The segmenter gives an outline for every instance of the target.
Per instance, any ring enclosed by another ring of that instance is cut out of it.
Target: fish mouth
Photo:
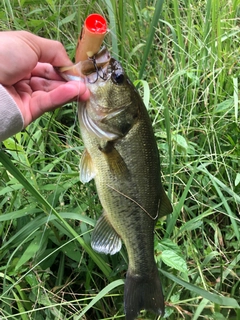
[[[60,68],[55,67],[56,72],[63,78],[68,81],[80,81],[90,85],[96,83],[99,79],[102,83],[110,79],[110,77],[115,84],[121,84],[124,80],[124,71],[120,63],[116,59],[112,58],[109,52],[106,47],[103,47],[96,55],[91,58],[88,58],[88,60],[81,61],[74,65],[66,67],[58,67]]]
[[[85,64],[81,71],[86,76],[93,73],[97,70],[101,69],[107,66],[108,65],[110,60],[111,60],[111,56],[109,52],[106,47],[103,47],[98,53],[84,62]]]
[[[106,47],[103,47],[98,53],[91,58],[88,59],[86,64],[84,65],[86,66],[82,72],[87,78],[88,83],[92,84],[96,82],[99,78],[105,81],[108,79],[111,72],[110,67],[111,56],[109,52]]]
[[[93,84],[97,82],[100,79],[104,82],[111,78],[112,74],[116,72],[122,71],[122,67],[118,61],[111,57],[110,58],[110,59],[105,60],[101,59],[101,62],[98,57],[93,57],[92,62],[92,63],[89,67],[87,74],[87,80],[89,84]]]
[[[116,59],[112,58],[110,58],[110,60],[102,66],[95,59],[94,66],[95,70],[89,75],[87,76],[88,82],[89,84],[93,84],[98,81],[99,77],[102,81],[106,81],[111,78],[111,79],[114,83],[118,85],[124,82],[125,78],[125,73],[121,65]]]
[[[106,47],[103,47],[96,55],[91,58],[86,59],[88,60],[81,61],[71,66],[63,67],[55,67],[56,72],[63,78],[68,81],[79,81],[84,82],[95,83],[99,77],[102,79],[107,80],[106,73],[106,69],[111,59],[111,56],[109,52]]]

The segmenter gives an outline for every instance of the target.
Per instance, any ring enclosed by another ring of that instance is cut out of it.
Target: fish
[[[120,251],[123,242],[127,250],[128,256],[128,268],[124,288],[124,308],[126,320],[134,320],[143,309],[150,311],[158,315],[164,315],[164,299],[158,270],[154,256],[154,229],[158,218],[172,213],[172,206],[162,186],[159,153],[150,118],[140,95],[125,72],[121,64],[108,53],[106,49],[84,64],[84,70],[81,70],[81,64],[71,72],[71,66],[59,71],[65,80],[75,80],[78,68],[79,80],[85,82],[90,91],[90,97],[88,101],[79,103],[78,112],[81,134],[85,147],[80,164],[80,179],[84,184],[94,179],[98,195],[103,208],[103,212],[96,224],[91,237],[91,246],[96,252],[113,255]]]

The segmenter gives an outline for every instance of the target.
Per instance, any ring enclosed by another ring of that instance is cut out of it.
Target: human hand
[[[0,32],[0,41],[1,45],[0,54],[0,82],[12,97],[18,106],[23,116],[25,128],[31,122],[40,116],[45,112],[50,111],[68,102],[76,99],[87,100],[90,94],[84,83],[74,81],[66,82],[54,71],[54,66],[70,66],[72,63],[68,57],[64,48],[60,42],[42,38],[25,31],[9,31],[5,32]]]

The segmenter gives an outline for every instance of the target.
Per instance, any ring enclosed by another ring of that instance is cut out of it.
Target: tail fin
[[[157,266],[150,274],[146,274],[143,276],[135,275],[128,273],[126,278],[124,296],[124,303],[126,318],[126,320],[134,320],[138,315],[140,311],[144,309],[160,315],[164,315],[164,299],[161,285],[158,273]]]

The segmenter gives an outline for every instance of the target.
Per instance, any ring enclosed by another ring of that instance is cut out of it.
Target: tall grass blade
[[[199,169],[204,172],[210,177],[213,184],[227,212],[232,224],[235,235],[237,238],[239,242],[240,240],[240,232],[238,222],[240,221],[238,217],[232,211],[230,207],[219,186],[223,187],[225,190],[232,194],[233,194],[235,200],[239,203],[240,203],[240,197],[232,192],[229,188],[226,188],[222,182],[211,174],[205,167],[200,167]]]
[[[177,219],[182,207],[184,203],[188,193],[191,187],[192,182],[195,174],[195,170],[193,170],[190,177],[189,178],[187,184],[184,189],[184,191],[179,201],[175,206],[172,214],[168,217],[167,224],[166,232],[164,238],[168,238],[172,233],[176,224]]]
[[[185,47],[184,44],[182,33],[181,25],[180,20],[181,22],[181,18],[179,10],[179,2],[178,0],[174,0],[173,2],[174,10],[174,14],[176,21],[176,30],[178,47],[180,48],[179,54],[180,52],[181,61],[179,61],[180,65],[180,68],[184,69],[185,65],[185,59],[186,59],[184,51],[185,51],[184,48]]]
[[[150,31],[147,38],[146,44],[143,55],[142,62],[139,73],[139,79],[141,79],[143,75],[148,57],[151,49],[154,36],[157,25],[161,14],[164,1],[165,0],[158,0],[156,4],[154,13],[151,25],[150,26]]]
[[[101,299],[107,294],[111,291],[119,286],[123,285],[124,283],[124,281],[122,280],[116,280],[109,284],[96,295],[92,300],[83,310],[80,314],[74,317],[74,320],[78,320],[82,319],[82,318],[88,310],[92,307]]]
[[[234,110],[235,118],[237,125],[239,122],[239,114],[238,116],[240,105],[239,96],[238,87],[239,89],[238,83],[238,79],[237,77],[233,77],[233,84],[234,92],[233,96],[234,100]]]
[[[221,306],[226,306],[231,308],[235,308],[239,309],[240,307],[238,303],[235,299],[229,297],[223,296],[218,295],[205,290],[181,279],[168,272],[161,270],[160,271],[161,273],[176,283],[177,283],[184,287],[188,290],[213,303],[217,304]]]
[[[86,243],[84,241],[75,231],[58,213],[39,192],[36,188],[34,188],[31,184],[23,175],[12,162],[7,154],[0,150],[0,161],[9,172],[28,190],[45,209],[45,213],[53,213],[62,223],[65,229],[69,231],[72,236],[76,238],[76,239],[83,248],[91,257],[99,267],[105,275],[108,278],[112,270],[110,268],[98,254],[92,250],[90,246]]]
[[[116,18],[113,6],[111,0],[104,0],[106,4],[107,9],[109,18],[109,26],[111,37],[112,45],[112,49],[111,53],[113,57],[113,58],[118,59],[119,56],[118,43],[117,29],[116,22]]]

